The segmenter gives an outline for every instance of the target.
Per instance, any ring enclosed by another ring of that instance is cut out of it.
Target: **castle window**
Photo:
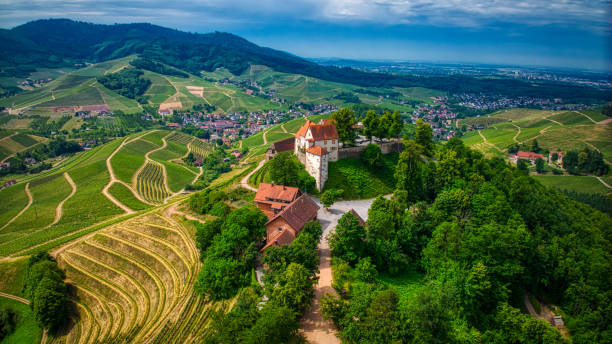
[[[324,144],[327,144],[327,140],[324,140]]]
[[[278,229],[279,232],[282,232],[282,228],[280,226]]]
[[[332,144],[335,144],[335,139],[332,139]]]

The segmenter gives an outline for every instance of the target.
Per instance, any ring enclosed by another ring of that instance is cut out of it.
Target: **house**
[[[336,126],[332,121],[328,120],[322,121],[317,124],[308,120],[298,131],[295,135],[295,140],[294,151],[299,160],[304,164],[308,173],[315,178],[317,190],[321,191],[328,177],[328,161],[338,161],[339,138]]]
[[[32,165],[37,163],[37,160],[34,158],[30,157],[26,157],[24,160],[24,163],[28,165]]]
[[[275,142],[269,146],[269,147],[265,154],[266,160],[267,161],[271,160],[277,153],[288,151],[294,151],[295,143],[295,138],[289,138],[287,139]]]
[[[257,206],[267,217],[270,220],[286,207],[299,197],[302,193],[298,188],[266,183],[260,183],[254,200]]]
[[[0,165],[0,169],[6,168],[10,168],[11,165],[10,162],[1,162]]]
[[[308,195],[303,194],[286,206],[266,223],[266,243],[262,250],[263,252],[270,247],[287,245],[292,243],[307,222],[312,221],[317,219],[317,214],[319,207]]]
[[[167,125],[169,128],[179,128],[181,127],[179,123],[173,122],[168,122]]]
[[[538,158],[545,159],[543,155],[538,153],[520,151],[515,154],[511,154],[509,158],[512,163],[517,164],[518,160],[527,160],[531,162],[531,164],[535,164],[535,162]]]
[[[194,165],[194,166],[199,167],[203,166],[202,165],[203,160],[202,157],[199,157],[195,160]]]
[[[237,159],[239,159],[241,157],[241,153],[237,150],[235,150],[230,153]]]

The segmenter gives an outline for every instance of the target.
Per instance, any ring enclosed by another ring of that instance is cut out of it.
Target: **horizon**
[[[67,2],[54,0],[32,5],[13,0],[9,0],[0,8],[1,27],[7,29],[38,19],[63,18],[100,24],[122,24],[144,22],[184,31],[203,33],[218,31],[230,32],[259,45],[285,51],[304,58],[336,58],[363,61],[423,61],[443,63],[474,63],[491,65],[556,67],[607,72],[612,71],[612,32],[608,18],[610,7],[604,0],[582,1],[538,1],[509,4],[497,1],[492,3],[481,0],[470,0],[461,2],[399,1],[334,1],[300,0],[289,4],[266,0],[255,2],[246,0],[214,1],[189,1],[179,4],[168,4],[158,1],[126,5],[115,0]]]

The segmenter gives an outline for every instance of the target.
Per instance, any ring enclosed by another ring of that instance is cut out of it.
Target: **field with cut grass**
[[[562,190],[575,191],[581,193],[591,193],[608,194],[612,192],[612,189],[609,189],[593,176],[586,176],[546,175],[534,175],[532,177],[544,185],[547,186]]]
[[[360,159],[354,158],[343,159],[336,162],[329,162],[328,180],[325,184],[324,190],[335,189],[343,190],[343,199],[364,199],[392,193],[395,188],[395,183],[394,174],[399,155],[396,153],[391,153],[383,156],[383,166],[372,168],[368,168]]]
[[[45,142],[49,139],[42,137],[40,137],[19,132],[15,132],[7,131],[5,135],[0,138],[0,162],[11,156],[15,154],[26,150],[32,147],[41,142]]]

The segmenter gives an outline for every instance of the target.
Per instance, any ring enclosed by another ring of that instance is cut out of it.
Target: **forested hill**
[[[587,102],[597,102],[603,100],[612,100],[612,93],[584,87],[550,84],[535,85],[517,80],[503,79],[485,79],[463,76],[425,77],[364,72],[356,69],[321,65],[281,51],[258,46],[233,34],[216,32],[205,34],[189,33],[149,24],[126,24],[104,25],[79,22],[66,19],[50,19],[33,21],[9,30],[0,30],[0,44],[5,52],[0,57],[0,75],[25,77],[36,67],[60,67],[85,62],[98,62],[134,54],[140,54],[197,75],[203,70],[210,71],[223,67],[235,74],[240,74],[253,64],[265,65],[281,72],[301,74],[327,80],[369,87],[408,87],[419,86],[443,91],[537,96]]]

